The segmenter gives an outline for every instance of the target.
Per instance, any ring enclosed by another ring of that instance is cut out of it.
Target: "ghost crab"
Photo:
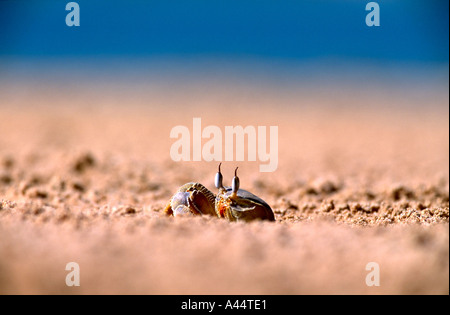
[[[202,184],[193,182],[181,186],[168,203],[164,210],[167,215],[179,216],[180,215],[201,215],[206,214],[228,219],[230,221],[239,221],[266,220],[273,221],[275,220],[273,212],[270,206],[263,200],[257,196],[247,191],[240,188],[240,181],[237,175],[238,168],[235,169],[235,175],[233,178],[231,187],[227,187],[223,186],[223,177],[221,171],[221,164],[219,164],[218,171],[215,178],[215,185],[218,191],[216,196],[204,186]]]

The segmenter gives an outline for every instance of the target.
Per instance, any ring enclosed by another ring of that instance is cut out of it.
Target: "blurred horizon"
[[[12,1],[0,1],[0,83],[4,85],[19,84],[52,84],[56,87],[65,84],[87,85],[98,84],[122,85],[126,87],[152,85],[184,86],[193,82],[266,85],[273,87],[310,89],[322,85],[346,85],[358,88],[383,87],[389,89],[398,88],[409,94],[415,94],[419,88],[448,92],[449,58],[449,2],[417,0],[379,1],[381,27],[368,27],[365,23],[367,1],[348,1],[316,0],[275,2],[271,1],[214,1],[196,0],[187,2],[175,0],[164,1],[84,0],[76,1],[80,7],[80,26],[68,27],[65,23],[67,1],[46,0]]]
[[[187,2],[176,0],[163,1],[83,0],[76,1],[80,7],[80,26],[67,27],[65,23],[67,1],[43,0],[24,1],[0,1],[0,56],[35,57],[100,57],[115,56],[134,58],[160,56],[202,57],[221,56],[231,57],[244,56],[292,60],[318,58],[347,60],[358,59],[407,62],[449,62],[449,2],[417,0],[377,1],[380,7],[380,26],[368,27],[365,23],[367,1],[341,1],[325,0],[287,1],[283,2],[242,0],[238,1],[215,1],[195,0]]]

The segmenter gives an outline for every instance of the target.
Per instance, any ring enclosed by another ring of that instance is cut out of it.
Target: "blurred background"
[[[303,146],[313,138],[332,148],[335,138],[346,138],[334,131],[342,129],[340,125],[332,126],[337,120],[343,125],[358,121],[366,128],[375,116],[384,117],[384,122],[393,127],[412,114],[420,118],[419,123],[442,124],[434,119],[448,116],[449,1],[404,0],[398,1],[378,1],[380,12],[380,26],[366,26],[366,1],[212,1],[123,1],[79,0],[80,26],[66,26],[66,1],[45,0],[37,1],[0,1],[0,106],[13,111],[2,113],[19,120],[19,112],[42,121],[37,126],[17,129],[26,138],[24,133],[54,125],[80,135],[84,116],[72,122],[61,118],[69,116],[75,118],[70,110],[81,107],[96,123],[95,134],[131,134],[122,142],[131,143],[132,134],[124,121],[127,112],[134,126],[154,125],[155,130],[136,130],[140,138],[149,138],[149,148],[168,159],[171,142],[169,138],[170,128],[180,124],[191,128],[193,117],[203,117],[203,125],[280,125],[280,159],[291,149],[288,133],[300,135]],[[43,144],[68,144],[68,134],[49,130]],[[373,127],[373,134],[361,137],[360,147],[369,147],[368,138],[383,142],[378,133],[379,127]],[[107,129],[92,117],[94,112],[105,118],[111,130]],[[316,125],[304,125],[312,118],[316,121]],[[3,140],[4,149],[13,132]],[[324,131],[324,125],[329,126],[330,134]],[[145,149],[143,144],[136,143],[135,147]],[[409,121],[408,127],[419,125]],[[114,111],[109,117],[105,110]],[[297,160],[299,154],[290,154]]]
[[[359,135],[360,139],[346,142],[344,150],[350,152],[350,143],[354,143],[355,149],[373,152],[401,129],[414,132],[404,137],[416,137],[416,133],[425,129],[431,134],[423,139],[436,138],[437,131],[426,128],[426,124],[448,126],[449,1],[427,1],[423,0],[379,1],[380,26],[366,26],[366,1],[206,1],[125,1],[79,0],[80,26],[66,26],[67,1],[46,0],[36,1],[0,1],[0,106],[14,128],[4,127],[9,136],[0,140],[4,150],[33,137],[38,133],[43,135],[41,141],[32,142],[40,149],[49,145],[59,148],[81,146],[83,150],[93,150],[101,144],[112,150],[130,147],[148,159],[149,152],[169,160],[170,129],[178,124],[191,128],[193,117],[202,117],[204,127],[212,123],[222,128],[226,125],[280,125],[279,138],[280,166],[287,164],[287,157],[315,164],[316,156],[336,156],[337,141],[348,139],[344,126],[371,132],[364,134],[350,130],[348,134]],[[292,135],[297,137],[299,152],[292,152]],[[97,145],[80,139],[83,130],[90,141],[99,138]],[[101,139],[101,135],[114,139],[113,144]],[[375,124],[376,120],[392,129]],[[418,119],[408,121],[412,115]],[[383,128],[387,135],[379,134]]]
[[[373,84],[402,87],[445,86],[448,80],[449,32],[448,1],[403,0],[399,1],[378,1],[380,8],[380,26],[368,27],[365,22],[367,1],[356,0],[344,1],[223,1],[124,1],[80,0],[80,26],[68,27],[65,22],[67,1],[45,0],[44,1],[0,1],[0,72],[2,84],[14,82],[32,82],[50,80],[60,84],[108,84],[112,83],[150,88],[155,84],[182,86],[188,84],[187,77],[205,81],[222,80],[232,83],[238,81],[256,85],[269,81],[271,85],[308,89],[319,84],[351,83],[366,86]]]

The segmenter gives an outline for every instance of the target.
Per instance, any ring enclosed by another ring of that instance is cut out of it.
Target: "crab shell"
[[[270,206],[265,201],[253,194],[240,188],[234,196],[231,187],[225,187],[220,189],[215,201],[215,209],[217,216],[228,219],[230,221],[250,221],[259,219],[264,220],[275,221],[274,214]]]
[[[216,215],[215,208],[215,195],[200,183],[191,182],[181,186],[171,199],[163,211],[168,215],[178,216],[179,215],[198,215],[203,214]]]

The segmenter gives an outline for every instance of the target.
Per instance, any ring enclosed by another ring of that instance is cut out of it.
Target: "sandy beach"
[[[363,92],[345,88],[325,89],[321,92],[260,87],[241,87],[198,83],[183,89],[171,87],[134,90],[120,87],[28,86],[2,85],[0,107],[0,294],[357,294],[449,294],[449,142],[448,95],[423,94],[420,98],[384,90]],[[209,216],[186,218],[166,217],[162,210],[177,188],[190,181],[200,182],[215,194],[214,179],[218,162],[174,162],[169,154],[173,141],[168,135],[175,125],[184,125],[191,129],[193,117],[201,117],[203,126],[278,126],[278,169],[274,172],[259,172],[259,162],[223,162],[222,167],[225,184],[230,185],[234,170],[238,165],[241,187],[263,198],[274,210],[276,222],[232,222]],[[82,282],[79,287],[66,287],[66,265],[69,261],[79,263]],[[380,286],[366,286],[367,266],[372,261],[380,266]]]

